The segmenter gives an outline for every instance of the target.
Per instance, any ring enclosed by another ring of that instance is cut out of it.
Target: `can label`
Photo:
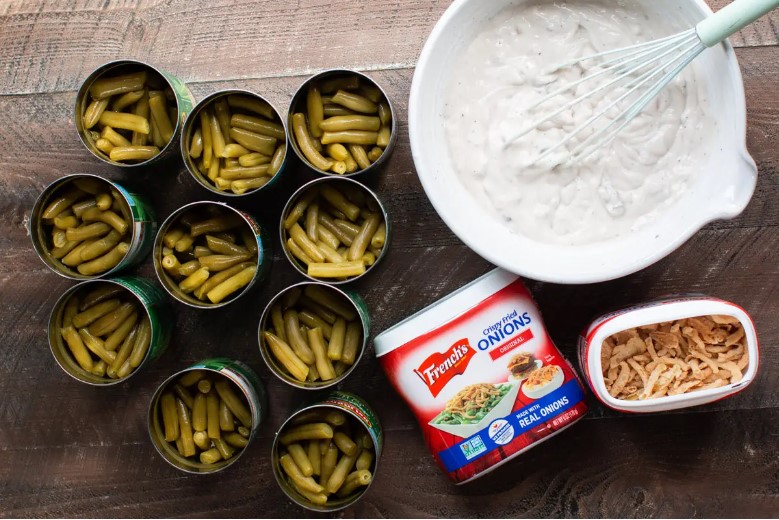
[[[364,331],[364,338],[368,338],[370,334],[370,329],[371,321],[369,311],[367,305],[361,297],[355,292],[347,290],[342,290],[355,306],[362,323]]]
[[[112,184],[120,193],[128,204],[132,221],[132,234],[133,238],[128,252],[123,259],[111,272],[117,272],[125,268],[141,263],[152,250],[153,244],[157,229],[156,216],[147,200],[141,195],[130,192],[118,184]]]
[[[150,321],[152,334],[147,359],[155,360],[166,350],[171,341],[173,320],[171,307],[164,293],[155,285],[147,279],[138,277],[119,277],[110,280],[124,287],[134,294],[141,302],[148,314]]]
[[[377,416],[371,407],[361,398],[352,393],[341,391],[334,391],[318,404],[325,404],[337,407],[350,413],[358,418],[368,431],[376,448],[376,459],[379,456],[383,447],[383,431]]]
[[[227,358],[210,358],[191,366],[192,369],[207,369],[219,372],[227,377],[236,384],[248,398],[252,415],[251,437],[253,437],[259,426],[267,414],[267,397],[264,385],[259,377],[249,366],[240,361]]]
[[[195,103],[194,98],[187,86],[177,77],[162,71],[159,71],[170,84],[178,102],[178,108],[181,119],[182,128],[186,119],[193,109]]]
[[[245,220],[249,225],[256,239],[257,246],[258,264],[257,273],[250,285],[243,290],[247,290],[256,282],[262,282],[268,274],[272,260],[272,252],[269,238],[262,225],[250,214],[231,208],[230,209],[238,212]]]
[[[393,385],[412,408],[421,426],[429,448],[437,462],[453,481],[461,483],[484,474],[496,465],[519,454],[583,417],[587,411],[584,390],[574,371],[553,343],[543,325],[539,311],[522,282],[517,279],[435,328],[382,355],[381,362]]]

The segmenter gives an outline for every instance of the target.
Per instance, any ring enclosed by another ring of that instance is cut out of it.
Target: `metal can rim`
[[[364,184],[352,178],[327,176],[314,179],[304,184],[295,191],[290,197],[282,210],[279,225],[279,237],[284,255],[292,266],[309,281],[320,282],[335,286],[354,282],[364,277],[374,269],[386,255],[389,248],[391,236],[391,225],[388,212],[378,195]],[[385,243],[373,264],[366,269],[362,274],[343,280],[335,280],[316,278],[308,275],[307,271],[301,267],[297,259],[293,257],[286,246],[284,220],[290,209],[306,190],[317,184],[328,182],[338,183],[343,182],[350,183],[357,186],[371,196],[380,209],[386,228],[386,236]]]
[[[175,93],[174,87],[162,71],[149,63],[143,61],[131,59],[120,59],[107,62],[94,69],[82,83],[77,92],[74,108],[74,121],[78,135],[82,143],[92,155],[107,164],[121,168],[134,169],[140,166],[145,166],[161,157],[168,151],[175,140],[178,131],[182,126],[181,108],[178,97],[174,95],[177,113],[177,120],[173,130],[173,138],[162,148],[158,154],[144,161],[136,163],[124,163],[113,161],[94,152],[90,147],[84,134],[87,130],[83,128],[82,119],[84,114],[79,114],[79,108],[83,105],[83,101],[87,92],[92,83],[110,70],[127,65],[134,65],[148,68],[160,76],[171,90]]]
[[[127,265],[122,265],[132,251],[128,252],[116,266],[105,272],[90,276],[83,275],[59,262],[55,264],[49,257],[50,253],[43,245],[43,237],[39,234],[40,218],[39,213],[41,213],[44,205],[57,190],[78,178],[93,178],[106,183],[121,195],[126,212],[132,219],[132,211],[130,202],[127,197],[125,188],[116,182],[94,174],[84,173],[75,173],[57,179],[46,186],[36,200],[32,208],[29,226],[29,230],[34,249],[43,262],[55,273],[67,279],[81,281],[97,280],[115,274],[124,269]],[[130,240],[131,244],[139,238],[134,225],[130,227],[131,231]]]
[[[91,280],[85,280],[67,289],[58,299],[55,303],[50,315],[47,327],[48,341],[51,353],[62,370],[74,379],[82,383],[97,387],[108,387],[122,383],[128,380],[138,372],[147,364],[152,352],[151,344],[147,350],[141,363],[126,376],[118,379],[102,378],[98,376],[93,377],[106,380],[103,382],[96,382],[83,379],[64,366],[60,359],[54,351],[55,347],[51,340],[56,324],[54,323],[55,317],[60,309],[64,307],[72,296],[89,284],[102,283],[108,283],[119,286],[123,288],[133,295],[143,309],[149,321],[152,328],[152,333],[150,337],[150,341],[154,336],[153,331],[154,323],[149,310],[145,304],[135,291],[123,284],[118,282],[114,279],[95,279]],[[84,370],[79,367],[74,363],[75,370]]]
[[[299,149],[290,124],[286,125],[287,129],[287,141],[300,161],[316,174],[327,177],[344,178],[361,177],[381,168],[388,159],[394,149],[397,139],[398,129],[396,112],[393,102],[378,82],[363,72],[351,69],[332,68],[322,71],[306,79],[294,93],[290,101],[287,116],[287,122],[291,118],[297,106],[301,103],[300,99],[303,97],[309,84],[332,75],[345,75],[354,74],[378,88],[389,107],[392,120],[389,143],[380,157],[367,168],[350,173],[339,174],[322,170],[312,165]]]
[[[336,385],[344,380],[354,371],[361,360],[367,347],[367,343],[369,335],[369,325],[361,313],[358,305],[348,293],[338,287],[317,280],[315,281],[303,281],[284,288],[271,298],[261,314],[257,332],[260,354],[265,364],[274,376],[292,387],[308,391],[317,391],[327,389]],[[265,325],[270,315],[271,309],[275,303],[279,300],[289,291],[295,288],[309,285],[320,285],[336,291],[347,300],[356,310],[362,326],[362,339],[360,348],[353,364],[339,376],[323,384],[315,386],[308,385],[284,374],[276,365],[264,344],[262,333],[266,329]]]
[[[278,465],[277,451],[279,444],[279,435],[297,415],[312,409],[321,408],[334,409],[348,414],[360,423],[366,431],[368,430],[360,417],[350,410],[326,402],[317,402],[299,408],[284,421],[275,434],[271,449],[270,459],[275,480],[285,496],[299,506],[314,512],[320,513],[340,511],[354,504],[365,495],[376,479],[372,478],[370,483],[360,492],[340,503],[336,503],[333,507],[317,506],[287,491],[284,480]],[[382,449],[370,435],[375,455],[372,475],[376,475]]]
[[[174,468],[189,474],[206,475],[210,475],[222,471],[231,466],[242,456],[256,436],[260,424],[252,425],[246,446],[240,450],[237,454],[224,464],[218,467],[204,471],[197,471],[190,468],[177,466],[171,461],[155,439],[153,433],[153,420],[159,399],[166,388],[170,384],[178,377],[188,372],[197,370],[211,372],[228,378],[240,389],[246,399],[249,406],[253,413],[255,405],[253,401],[243,388],[235,379],[232,373],[227,373],[211,368],[198,366],[198,362],[192,365],[176,372],[164,380],[157,388],[152,396],[149,406],[147,417],[147,429],[153,445],[160,456],[164,460]],[[208,466],[202,463],[186,462],[194,467],[203,466]],[[262,417],[261,410],[257,416]]]
[[[217,195],[229,198],[239,198],[257,194],[267,190],[264,188],[270,188],[277,183],[279,177],[286,165],[289,157],[289,145],[285,149],[282,164],[278,171],[265,185],[242,194],[238,194],[219,190],[212,184],[206,181],[197,169],[192,167],[188,144],[192,130],[200,111],[208,106],[218,98],[233,94],[247,95],[258,98],[269,105],[278,117],[289,143],[289,136],[286,121],[281,117],[281,113],[276,106],[263,96],[246,89],[224,89],[210,94],[195,105],[186,120],[183,124],[179,146],[181,157],[186,169],[198,185]]]
[[[243,296],[254,286],[261,274],[261,267],[265,260],[266,246],[259,238],[258,243],[257,269],[251,281],[238,293],[225,301],[215,304],[208,304],[204,302],[200,304],[184,299],[174,290],[169,287],[168,276],[161,264],[162,240],[167,229],[186,211],[197,206],[216,205],[222,208],[226,208],[238,215],[254,234],[252,223],[247,220],[247,215],[224,202],[218,201],[201,200],[186,204],[177,209],[168,216],[159,227],[154,241],[152,254],[155,273],[160,283],[168,294],[177,301],[192,308],[201,309],[215,309],[228,305]],[[253,216],[248,215],[259,227],[259,223]]]

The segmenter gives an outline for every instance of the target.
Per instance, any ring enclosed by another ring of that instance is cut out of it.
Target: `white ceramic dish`
[[[559,367],[552,365],[556,370],[551,380],[546,384],[539,387],[529,388],[526,380],[522,387],[522,391],[525,396],[531,399],[537,400],[547,395],[553,391],[561,387],[564,381],[564,375],[562,371]]]
[[[619,311],[604,316],[594,321],[580,340],[579,347],[579,361],[584,377],[598,399],[608,407],[622,412],[645,413],[672,410],[705,404],[728,397],[746,388],[755,379],[759,365],[759,353],[757,333],[750,316],[740,307],[732,303],[713,298],[703,297],[661,301]],[[639,326],[704,315],[725,315],[734,317],[739,320],[744,328],[749,362],[741,380],[721,387],[696,391],[653,399],[630,401],[613,398],[608,392],[602,375],[601,348],[604,339],[615,333]]]
[[[428,424],[433,427],[443,431],[463,438],[467,438],[477,433],[491,423],[495,419],[504,417],[510,414],[514,405],[518,391],[520,386],[518,382],[509,381],[504,383],[497,383],[496,386],[501,385],[508,384],[512,386],[507,393],[498,403],[482,420],[477,423],[471,424],[439,424],[434,422],[438,416],[429,422]]]
[[[742,79],[733,49],[728,42],[708,50],[695,61],[707,80],[710,103],[716,110],[719,132],[710,147],[709,163],[700,165],[701,173],[680,200],[653,223],[631,234],[607,241],[581,246],[564,246],[538,242],[512,232],[490,216],[467,191],[458,178],[450,159],[442,114],[451,71],[457,58],[487,20],[509,5],[520,3],[524,0],[455,0],[435,26],[420,55],[412,83],[409,102],[409,135],[414,162],[422,184],[434,208],[453,232],[479,255],[506,270],[538,280],[561,283],[587,283],[609,280],[635,272],[659,260],[669,254],[711,220],[734,218],[745,208],[751,197],[756,183],[757,167],[745,148],[746,114]],[[712,12],[702,0],[658,0],[652,3],[653,8],[669,10],[689,27]]]

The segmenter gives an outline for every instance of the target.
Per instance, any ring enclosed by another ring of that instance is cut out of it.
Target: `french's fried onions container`
[[[461,484],[479,477],[573,424],[584,416],[587,410],[583,388],[574,371],[553,343],[544,326],[539,312],[530,294],[516,275],[497,268],[385,331],[374,339],[376,354],[394,387],[415,413],[429,448],[440,467],[455,483]]]
[[[754,323],[745,310],[733,303],[707,296],[678,296],[659,300],[611,312],[594,320],[580,336],[578,350],[579,364],[586,380],[598,399],[606,406],[622,412],[645,413],[679,409],[708,403],[731,396],[747,387],[755,378],[759,363],[758,339]]]

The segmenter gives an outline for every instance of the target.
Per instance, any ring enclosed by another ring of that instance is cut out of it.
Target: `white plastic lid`
[[[517,275],[498,268],[487,273],[451,293],[403,320],[376,336],[374,340],[374,350],[377,358],[405,344],[415,338],[437,328],[453,318],[462,314],[496,292],[502,289],[518,279]]]

